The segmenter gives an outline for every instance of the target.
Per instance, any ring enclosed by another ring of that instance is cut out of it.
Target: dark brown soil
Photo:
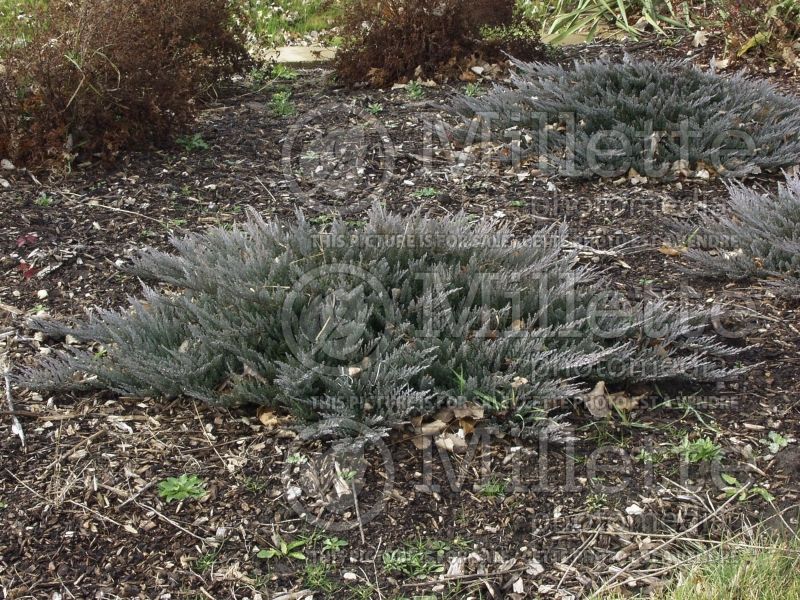
[[[700,302],[723,300],[733,307],[726,325],[744,333],[739,343],[751,346],[739,359],[754,368],[745,377],[687,399],[675,390],[643,389],[649,395],[627,419],[594,420],[581,405],[562,407],[576,442],[547,446],[511,439],[488,424],[476,455],[421,450],[400,433],[365,451],[364,476],[358,476],[358,507],[346,506],[326,531],[301,516],[287,496],[287,478],[306,471],[328,450],[321,443],[301,445],[283,419],[276,425],[252,409],[220,410],[187,400],[133,399],[104,394],[44,398],[19,388],[10,391],[28,445],[12,434],[10,412],[0,412],[0,584],[6,598],[300,598],[310,595],[335,598],[458,597],[580,598],[612,577],[635,588],[656,584],[688,540],[713,539],[769,517],[774,527],[796,526],[800,495],[797,441],[771,455],[764,441],[772,431],[800,440],[800,321],[796,300],[777,298],[759,282],[731,283],[690,278],[682,272],[682,260],[657,251],[670,238],[669,219],[688,219],[701,210],[724,210],[726,191],[717,180],[686,179],[679,182],[576,182],[474,167],[455,172],[444,153],[425,162],[424,121],[437,119],[449,90],[433,87],[417,102],[404,91],[347,91],[330,85],[327,71],[314,68],[290,84],[298,117],[278,117],[270,107],[272,89],[244,89],[204,111],[195,129],[211,148],[130,154],[111,172],[89,165],[61,177],[36,178],[21,171],[0,171],[11,187],[0,190],[0,338],[12,367],[29,363],[48,347],[25,326],[26,318],[38,312],[71,319],[90,307],[119,307],[141,284],[123,270],[131,254],[143,245],[166,246],[170,234],[240,221],[246,208],[291,219],[297,206],[320,225],[338,213],[357,220],[375,196],[400,212],[422,205],[436,213],[458,211],[506,221],[521,235],[551,221],[567,221],[573,239],[601,251],[628,241],[628,251],[603,254],[587,250],[584,259],[606,267],[608,282],[633,297],[682,295]],[[325,148],[314,139],[338,129],[391,139],[357,165],[372,181],[348,184],[348,136],[337,150],[346,158],[299,183],[284,174],[287,140],[293,140],[294,167],[320,164],[296,152]],[[200,475],[208,492],[202,499],[168,503],[156,491],[161,480],[184,473]],[[724,452],[720,464],[683,464],[674,451],[685,435],[714,439]],[[715,48],[693,50],[688,41],[668,49],[646,44],[626,48],[637,56],[690,58],[706,65]],[[256,554],[281,542],[304,539],[304,559],[259,559]],[[743,500],[728,496],[722,472],[770,491],[773,501],[753,491]],[[625,48],[600,44],[569,50],[574,56],[622,55]],[[415,577],[395,570],[398,549],[416,552]],[[797,92],[797,74],[780,71],[768,76],[786,91]],[[322,550],[333,536],[348,542],[339,552]],[[781,176],[772,174],[753,182],[774,190]],[[384,105],[375,122],[366,109],[375,102]],[[303,495],[308,514],[318,509]],[[301,453],[310,463],[294,464]]]

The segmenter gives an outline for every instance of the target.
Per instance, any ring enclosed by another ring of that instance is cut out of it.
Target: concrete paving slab
[[[336,49],[316,45],[314,46],[293,46],[281,47],[270,50],[265,53],[267,60],[275,60],[277,63],[289,65],[305,65],[330,61],[335,57]]]

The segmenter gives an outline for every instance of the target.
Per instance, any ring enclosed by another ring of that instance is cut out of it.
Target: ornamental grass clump
[[[494,140],[504,146],[499,155],[506,160],[539,162],[540,169],[571,177],[615,177],[626,175],[659,178],[687,175],[739,177],[770,169],[800,164],[800,100],[780,94],[768,83],[747,80],[741,75],[725,77],[681,63],[660,64],[630,60],[620,63],[599,60],[592,62],[576,62],[573,67],[516,61],[510,86],[496,86],[491,92],[476,98],[464,96],[455,99],[450,109],[465,120],[454,132],[456,141],[468,145]]]
[[[800,177],[786,177],[786,184],[779,187],[777,195],[763,195],[739,184],[730,186],[729,215],[705,215],[697,228],[689,234],[695,247],[688,250],[687,257],[692,261],[695,271],[700,274],[737,280],[758,278],[769,279],[781,290],[791,293],[800,292]],[[686,233],[687,227],[682,225],[681,230]]]
[[[632,305],[618,294],[605,291],[599,272],[579,264],[576,251],[567,249],[566,229],[555,225],[518,240],[508,230],[462,215],[440,218],[395,215],[375,205],[363,225],[335,221],[326,232],[315,229],[299,212],[295,223],[267,222],[252,211],[246,223],[231,230],[218,228],[172,241],[175,253],[146,249],[135,261],[134,271],[164,287],[144,289],[143,297],[121,311],[97,310],[76,327],[37,319],[34,326],[52,336],[71,336],[87,345],[53,353],[19,376],[23,385],[40,390],[108,388],[127,395],[196,398],[214,404],[252,403],[284,408],[309,421],[325,423],[327,417],[342,417],[373,426],[388,426],[449,404],[480,403],[492,411],[530,420],[553,402],[571,398],[599,379],[611,385],[670,379],[719,380],[732,374],[718,363],[718,358],[735,351],[703,329],[720,311],[655,302]]]

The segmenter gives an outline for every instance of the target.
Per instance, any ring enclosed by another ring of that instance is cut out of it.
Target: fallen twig
[[[20,439],[23,450],[26,448],[26,443],[24,431],[22,425],[17,416],[13,402],[11,387],[10,373],[10,369],[8,365],[7,358],[4,356],[0,361],[0,365],[3,371],[3,376],[5,384],[6,399],[9,413],[11,416],[12,427],[11,428],[12,434],[16,434]]]
[[[438,584],[458,581],[463,582],[463,581],[476,579],[483,580],[497,579],[512,574],[521,573],[528,569],[528,566],[513,568],[507,570],[485,573],[479,573],[456,575],[442,577],[436,580]],[[419,582],[403,582],[400,587],[417,587],[430,585],[430,582],[421,581]]]
[[[112,211],[130,215],[156,222],[163,226],[167,227],[167,223],[160,219],[153,217],[137,212],[97,203],[91,203],[87,205]]]
[[[558,590],[560,589],[570,571],[576,563],[589,547],[593,546],[600,534],[598,531],[592,537],[587,539],[574,553],[571,561],[564,572],[556,588]]]
[[[202,537],[188,530],[173,520],[163,514],[153,507],[134,500],[134,503],[140,507],[153,513],[158,517],[175,528],[204,543],[206,540]]]
[[[131,501],[135,501],[139,496],[154,485],[155,485],[155,480],[147,483],[141,488],[136,492],[123,501],[117,508],[119,510]]]
[[[367,544],[366,543],[365,535],[361,518],[360,513],[355,483],[354,481],[351,481],[351,487],[353,495],[354,506],[360,534],[361,540],[363,544]]]

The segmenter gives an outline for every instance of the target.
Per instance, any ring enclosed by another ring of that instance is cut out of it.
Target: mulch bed
[[[6,411],[0,420],[0,586],[6,598],[192,598],[413,597],[581,597],[610,578],[638,587],[656,583],[678,552],[670,537],[712,539],[764,519],[776,530],[797,525],[800,496],[800,453],[796,441],[772,456],[763,442],[771,430],[800,440],[800,322],[796,300],[778,298],[759,283],[731,283],[688,278],[679,258],[657,251],[670,237],[669,221],[724,207],[726,192],[721,182],[691,179],[671,183],[579,182],[513,174],[497,168],[453,170],[444,153],[425,161],[425,120],[436,120],[450,90],[430,87],[422,101],[410,101],[405,91],[348,91],[331,86],[325,69],[311,69],[289,84],[299,117],[278,117],[269,109],[271,89],[242,88],[203,111],[195,129],[211,147],[191,153],[178,148],[126,155],[112,171],[89,165],[63,177],[36,178],[19,170],[0,173],[12,185],[0,191],[0,340],[13,367],[29,363],[52,345],[25,327],[26,318],[39,312],[70,319],[93,307],[118,307],[142,285],[123,270],[133,252],[144,245],[167,247],[169,234],[242,221],[247,206],[265,215],[293,218],[297,206],[320,225],[337,213],[357,220],[375,197],[404,213],[420,205],[435,213],[458,211],[505,221],[521,234],[555,221],[567,221],[573,240],[602,251],[628,240],[624,253],[586,251],[583,259],[605,268],[609,284],[636,298],[663,296],[726,301],[734,309],[727,325],[745,333],[739,343],[750,347],[738,359],[754,368],[741,379],[681,401],[676,390],[651,390],[629,421],[593,419],[579,403],[563,408],[576,442],[544,445],[512,439],[484,422],[488,439],[475,456],[421,449],[400,433],[365,451],[357,508],[344,506],[327,532],[304,519],[287,496],[287,477],[314,470],[329,449],[321,443],[301,444],[284,421],[248,408],[213,408],[193,401],[126,398],[107,393],[45,397],[15,388],[11,394],[28,443],[23,450]],[[688,40],[676,46],[595,44],[568,50],[569,58],[601,55],[688,59],[706,65],[719,48],[692,48]],[[721,468],[683,464],[670,450],[687,434],[713,437],[725,450]],[[159,480],[184,473],[198,474],[209,492],[201,499],[167,503],[156,493]],[[772,501],[753,493],[744,502],[725,493],[721,472],[770,490]],[[256,553],[281,541],[305,539],[302,559],[258,559]],[[323,132],[343,130],[336,166],[316,162],[313,153],[327,149]],[[348,163],[362,136],[388,136],[392,144]],[[779,69],[768,77],[787,91],[797,93],[797,75]],[[398,571],[398,548],[414,555],[417,562]],[[382,103],[378,126],[365,115],[372,103]],[[286,176],[287,164],[305,169],[304,182]],[[339,552],[323,549],[331,536],[348,542]],[[773,190],[781,176],[764,176],[755,182]],[[306,148],[287,161],[286,146]],[[358,183],[362,173],[373,178],[369,187]],[[385,162],[391,149],[393,164],[388,176]]]

